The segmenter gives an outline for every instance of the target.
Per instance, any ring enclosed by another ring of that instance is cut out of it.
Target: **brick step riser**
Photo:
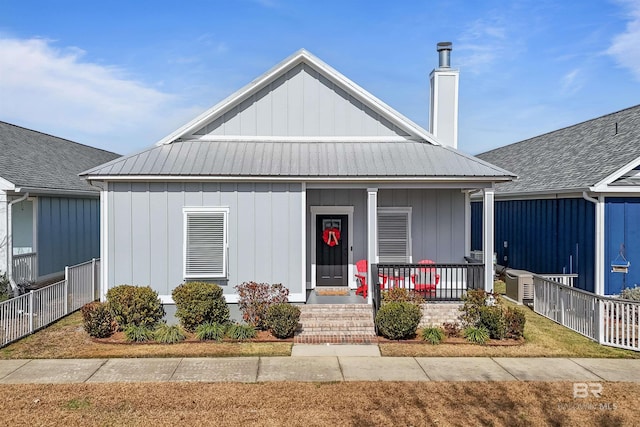
[[[377,343],[377,338],[374,336],[364,335],[299,335],[293,338],[295,343],[318,344],[323,344],[327,343],[336,344],[368,344]]]

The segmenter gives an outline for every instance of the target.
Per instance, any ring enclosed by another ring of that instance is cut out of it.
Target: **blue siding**
[[[593,204],[583,199],[541,199],[537,200],[495,201],[495,247],[498,263],[512,268],[526,270],[538,273],[578,273],[578,288],[594,291],[594,281],[595,209]],[[473,202],[472,207],[472,250],[482,250],[482,202]],[[507,249],[503,246],[507,242]]]
[[[618,294],[624,288],[640,284],[640,198],[606,198],[605,203],[605,258],[604,262],[605,274],[605,295]],[[622,257],[618,258],[621,249],[624,249],[623,255],[630,263],[628,274],[611,272],[611,263],[622,261]]]
[[[100,236],[99,199],[66,198],[50,197],[38,197],[37,246],[39,276],[43,276],[64,271],[64,267],[87,261],[100,256],[100,247],[99,240]]]

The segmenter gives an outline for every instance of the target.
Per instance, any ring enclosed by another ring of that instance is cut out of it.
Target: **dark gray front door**
[[[348,286],[348,228],[348,215],[316,215],[316,269],[317,273],[316,284],[319,286]]]

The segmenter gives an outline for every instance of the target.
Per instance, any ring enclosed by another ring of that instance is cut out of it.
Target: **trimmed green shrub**
[[[421,330],[421,335],[422,339],[432,344],[438,344],[445,339],[445,333],[443,329],[439,327],[426,327]]]
[[[112,315],[118,326],[118,330],[123,330],[131,325],[138,326],[143,326],[151,328],[155,326],[165,314],[164,310],[158,297],[158,293],[152,290],[149,286],[141,287],[129,285],[120,285],[108,290],[107,295],[107,299]]]
[[[502,306],[495,305],[493,306],[484,306],[479,309],[480,317],[476,326],[485,328],[488,332],[490,338],[500,340],[505,338],[507,326]]]
[[[224,325],[214,322],[207,322],[200,324],[196,327],[195,332],[196,337],[200,340],[207,340],[220,341],[224,336],[226,332],[226,328]]]
[[[292,337],[298,327],[298,323],[300,316],[300,309],[296,306],[286,303],[277,303],[268,308],[266,316],[266,322],[273,335],[278,338],[282,339]]]
[[[640,301],[640,288],[636,285],[632,288],[623,289],[620,294],[620,298],[623,299],[636,301]]]
[[[521,339],[524,335],[524,329],[526,320],[525,313],[521,309],[514,307],[506,307],[504,314],[506,326],[506,338],[513,339]]]
[[[240,341],[250,339],[255,337],[257,333],[255,328],[253,326],[244,324],[229,324],[226,330],[226,336],[231,339]]]
[[[386,338],[396,340],[414,337],[422,315],[419,306],[408,302],[394,302],[383,304],[376,315],[375,323],[380,334]]]
[[[173,325],[161,324],[153,333],[153,337],[155,341],[160,343],[167,344],[171,344],[179,342],[185,340],[186,336],[182,330],[179,325]]]
[[[0,275],[0,302],[13,298],[13,290],[12,290],[10,282],[6,274],[7,273],[3,273],[1,274]]]
[[[245,282],[235,287],[239,297],[239,308],[242,313],[244,322],[258,329],[262,330],[269,329],[266,320],[268,307],[276,304],[288,302],[289,290],[281,284],[273,284],[250,282]]]
[[[198,325],[205,323],[215,323],[224,324],[229,322],[230,316],[229,309],[224,298],[222,288],[216,284],[201,282],[187,282],[180,285],[173,290],[172,296],[177,308],[175,316],[179,318],[182,325],[186,330],[192,332],[196,329]]]
[[[463,329],[463,334],[464,338],[468,341],[472,343],[481,344],[485,344],[489,339],[489,331],[483,327],[479,327],[471,326]]]
[[[98,338],[105,338],[111,336],[115,331],[117,327],[109,308],[108,304],[100,302],[92,302],[84,305],[81,309],[83,320],[83,325],[85,330],[91,337]]]
[[[397,302],[407,302],[419,305],[424,302],[424,298],[418,293],[414,291],[408,289],[402,288],[393,288],[386,291],[381,292],[382,299],[382,303]]]
[[[460,317],[464,327],[472,326],[476,326],[480,318],[480,311],[482,307],[485,307],[488,295],[483,289],[477,289],[473,290],[470,290],[462,296],[463,306],[459,308],[462,313]]]
[[[145,326],[140,326],[131,324],[124,329],[124,334],[127,341],[132,342],[145,342],[153,340],[154,336],[154,332],[149,327]]]

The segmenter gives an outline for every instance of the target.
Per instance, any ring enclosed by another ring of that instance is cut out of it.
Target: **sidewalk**
[[[300,346],[296,353],[334,353],[330,355],[293,355],[289,357],[197,358],[82,359],[0,360],[0,384],[33,383],[96,383],[129,382],[235,382],[249,383],[279,381],[315,382],[354,381],[611,381],[640,382],[640,359],[524,358],[475,358],[381,357],[374,354],[378,346]],[[372,354],[357,356],[363,352]]]

